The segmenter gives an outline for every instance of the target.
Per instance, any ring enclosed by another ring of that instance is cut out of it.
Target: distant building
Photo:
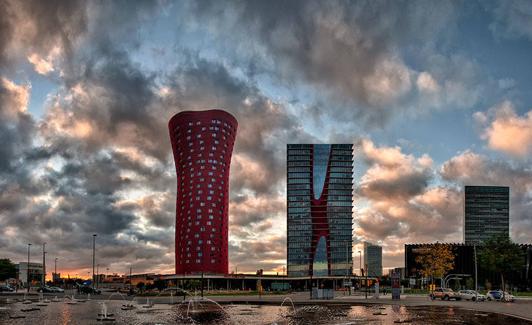
[[[389,269],[388,274],[391,277],[393,273],[395,273],[399,274],[400,278],[400,280],[404,280],[405,278],[405,273],[406,269],[403,267],[395,267],[397,268]]]
[[[144,283],[145,285],[149,284],[153,284],[154,281],[156,277],[156,273],[148,273],[146,274],[134,274],[130,276],[127,276],[128,282],[132,284],[131,285],[135,286],[140,283]]]
[[[99,275],[100,277],[98,284],[99,287],[108,288],[118,288],[116,289],[124,288],[127,281],[129,284],[129,275],[119,275],[115,273],[113,274],[103,274]]]
[[[465,186],[465,197],[464,240],[465,244],[477,244],[493,237],[502,235],[509,236],[509,187],[493,186]]]
[[[364,242],[364,264],[367,269],[366,271],[368,276],[374,277],[378,277],[382,276],[382,246],[374,245],[368,242]]]
[[[352,217],[353,201],[352,197],[353,177],[353,148],[351,144],[287,144],[287,262],[288,276],[313,276],[352,275]]]
[[[30,283],[37,283],[35,282],[41,283],[43,274],[43,263],[29,263],[29,275]],[[17,277],[20,282],[25,286],[28,282],[28,262],[20,262],[17,266]]]
[[[176,169],[177,183],[176,214],[175,243],[175,267],[176,274],[196,274],[201,273],[228,274],[229,174],[232,153],[237,131],[237,120],[230,114],[221,110],[207,110],[205,111],[183,111],[173,116],[170,120],[168,125]]]
[[[52,280],[54,283],[61,282],[61,275],[60,273],[56,273],[52,272]]]

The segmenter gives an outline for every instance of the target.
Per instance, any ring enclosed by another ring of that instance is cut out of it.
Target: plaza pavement
[[[334,299],[326,300],[310,300],[310,292],[299,292],[286,295],[263,295],[259,297],[258,295],[232,295],[206,296],[206,298],[211,299],[221,304],[264,304],[279,305],[288,297],[296,305],[335,304],[363,305],[370,304],[400,305],[409,306],[432,306],[455,307],[483,312],[499,313],[513,316],[528,320],[532,322],[532,298],[517,298],[515,302],[511,303],[506,303],[493,301],[477,302],[467,301],[463,300],[459,301],[453,301],[430,300],[427,295],[402,295],[400,300],[392,300],[390,295],[382,295],[377,299],[370,296],[366,299],[364,295],[357,294],[351,295],[344,295],[344,293],[337,292]],[[91,299],[102,300],[108,299],[119,300],[121,299],[130,300],[134,299],[137,303],[144,304],[148,298],[155,303],[176,303],[183,302],[183,296],[156,296],[142,297],[122,296],[110,293],[104,293],[101,295],[91,296]],[[22,298],[23,294],[20,291],[18,294],[10,293],[0,293],[0,303],[3,299],[10,298],[15,299]],[[27,297],[33,300],[38,300],[38,294],[33,294]],[[63,294],[46,294],[47,297],[57,296],[62,299]],[[76,295],[76,298],[87,298],[86,295]],[[192,298],[188,295],[187,300]],[[68,291],[67,295],[72,294]],[[290,303],[287,299],[286,304]]]
[[[207,297],[221,304],[235,303],[264,304],[281,304],[286,297],[289,297],[295,305],[320,304],[348,304],[353,305],[376,304],[386,304],[410,306],[439,306],[456,307],[483,312],[489,312],[509,315],[532,321],[532,299],[522,298],[518,298],[514,303],[505,303],[493,301],[477,302],[467,301],[463,300],[459,301],[452,301],[430,300],[427,295],[403,295],[400,300],[392,300],[391,295],[381,296],[377,299],[370,297],[367,299],[362,295],[345,295],[338,293],[333,300],[310,300],[310,292],[301,292],[288,295],[264,295],[259,298],[257,295],[251,296],[209,296]]]

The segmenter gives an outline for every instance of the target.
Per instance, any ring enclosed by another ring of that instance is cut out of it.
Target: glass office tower
[[[368,242],[364,242],[364,265],[366,269],[367,275],[371,277],[378,277],[382,276],[382,246],[375,245]]]
[[[349,144],[288,144],[287,149],[287,263],[289,276],[312,276],[348,275],[352,274],[352,218],[353,200],[352,196],[353,178],[353,146]]]
[[[509,195],[510,191],[509,187],[493,186],[465,186],[465,209],[464,240],[466,244],[477,244],[499,235],[509,236]]]

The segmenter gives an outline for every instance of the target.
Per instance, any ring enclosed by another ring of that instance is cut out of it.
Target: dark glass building
[[[228,218],[229,174],[232,152],[237,130],[237,121],[233,116],[223,110],[207,110],[205,111],[184,111],[173,116],[169,122],[169,129],[176,169],[177,179],[175,250],[176,274],[189,274],[203,272],[217,274],[228,274]]]
[[[530,290],[532,286],[532,244],[520,244],[519,246],[523,252],[523,268],[515,270],[505,276],[505,280],[510,285],[510,289],[517,288],[521,290]],[[469,274],[473,280],[475,272],[474,255],[475,246],[461,243],[442,243],[450,248],[455,256],[454,261],[453,269],[447,272],[447,274]],[[434,244],[405,244],[405,276],[412,278],[421,278],[421,266],[416,261],[416,257],[428,247]],[[480,288],[486,288],[488,283],[494,288],[500,288],[500,274],[495,272],[491,272],[482,268],[483,265],[477,264],[478,280],[478,284]],[[482,246],[476,246],[477,255]],[[461,285],[465,285],[464,280]],[[475,288],[466,288],[470,290]]]
[[[465,211],[464,234],[464,240],[466,244],[480,243],[492,237],[502,235],[509,236],[509,187],[491,186],[465,186]]]
[[[348,275],[352,274],[352,216],[353,202],[352,197],[353,175],[353,148],[351,144],[288,144],[287,149],[287,263],[289,276],[312,276]]]

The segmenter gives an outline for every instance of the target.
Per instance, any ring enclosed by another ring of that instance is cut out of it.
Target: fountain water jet
[[[74,293],[70,298],[70,301],[66,301],[66,304],[70,305],[74,305],[78,304],[78,300],[76,300],[75,296],[74,298]]]
[[[23,300],[22,304],[32,304],[32,301],[30,300],[26,297],[26,293],[24,293]]]
[[[149,298],[147,298],[146,303],[146,305],[143,305],[142,308],[153,308],[154,304],[152,301],[151,303]]]
[[[38,306],[47,306],[50,301],[51,300],[45,299],[44,300],[44,296],[43,293],[40,293],[39,296],[39,300],[37,304],[35,305]]]
[[[281,304],[281,308],[282,307],[284,303],[288,300],[291,304],[293,309],[293,313],[297,312],[296,311],[293,301],[290,297],[285,297]]]
[[[130,301],[126,299],[123,294],[119,292],[114,292],[116,293],[112,293],[105,301],[105,302],[109,302],[111,298],[115,295],[119,295],[122,299],[122,300],[126,302]],[[137,308],[131,303],[125,303],[127,304],[123,304],[121,308],[123,310],[131,310]],[[133,301],[135,300],[135,296],[132,300]]]
[[[183,321],[198,322],[207,322],[215,320],[219,320],[225,318],[231,318],[228,312],[219,304],[215,301],[204,297],[195,296],[188,301],[189,302],[185,301],[178,305],[178,310]]]
[[[114,315],[112,313],[108,313],[107,306],[105,302],[102,302],[101,305],[102,305],[101,312],[98,314],[97,321],[115,321],[115,318],[111,317]]]

